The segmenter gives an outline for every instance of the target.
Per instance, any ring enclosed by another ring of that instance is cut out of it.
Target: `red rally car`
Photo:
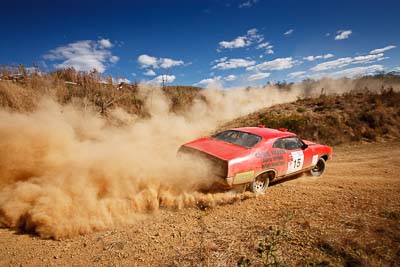
[[[264,192],[272,180],[290,176],[306,172],[314,176],[320,176],[324,172],[327,160],[331,159],[332,155],[332,148],[327,146],[300,139],[296,134],[287,131],[287,129],[272,129],[261,127],[246,127],[227,130],[208,137],[198,139],[182,145],[178,152],[180,154],[189,154],[203,159],[209,163],[212,169],[212,173],[220,178],[218,183],[227,188],[248,188],[255,193],[260,193]]]

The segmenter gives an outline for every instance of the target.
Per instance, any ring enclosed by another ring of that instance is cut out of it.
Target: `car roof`
[[[296,134],[282,130],[260,127],[242,127],[240,128],[235,128],[231,130],[233,130],[245,132],[253,134],[260,136],[264,139],[266,140],[276,138],[285,137],[296,136]]]

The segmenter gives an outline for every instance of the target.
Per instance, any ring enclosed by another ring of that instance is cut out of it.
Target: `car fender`
[[[274,169],[267,169],[263,170],[256,172],[253,178],[253,180],[258,176],[265,173],[269,172],[273,172],[274,173],[274,177],[271,180],[275,179],[277,176],[277,171]]]

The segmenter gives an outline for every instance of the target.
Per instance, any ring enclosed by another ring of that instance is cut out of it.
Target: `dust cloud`
[[[225,91],[208,89],[201,92],[206,100],[196,100],[186,112],[179,114],[169,112],[171,104],[160,89],[150,90],[143,88],[141,94],[147,94],[151,91],[151,97],[147,97],[146,106],[150,118],[138,118],[117,108],[110,113],[111,119],[123,122],[117,126],[109,122],[110,118],[101,117],[94,109],[84,108],[78,104],[60,105],[50,97],[42,99],[36,110],[30,113],[22,113],[0,110],[0,226],[37,234],[45,238],[63,238],[109,228],[117,225],[134,223],[140,214],[154,212],[161,208],[180,209],[186,207],[213,206],[229,203],[252,196],[248,194],[218,193],[201,193],[197,190],[214,182],[203,163],[175,157],[180,144],[208,134],[223,122],[273,104],[292,101],[305,92],[302,88],[293,88],[290,92],[271,87],[261,89],[239,90]]]

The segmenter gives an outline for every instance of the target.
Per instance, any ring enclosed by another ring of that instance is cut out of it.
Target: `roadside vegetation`
[[[328,144],[335,145],[348,142],[369,141],[377,141],[395,139],[400,137],[400,92],[396,92],[391,88],[385,88],[378,92],[373,92],[366,90],[362,92],[353,91],[340,95],[322,95],[316,98],[308,98],[300,99],[292,103],[281,104],[260,110],[256,112],[229,122],[222,126],[221,129],[249,126],[257,126],[261,124],[271,128],[285,128],[292,132],[296,133],[305,139]]]
[[[103,75],[95,70],[88,72],[77,71],[72,68],[62,69],[51,72],[41,72],[38,67],[27,68],[23,65],[9,66],[2,65],[0,69],[0,107],[18,111],[30,111],[34,109],[39,98],[43,96],[49,96],[54,98],[62,104],[78,101],[83,105],[94,105],[101,114],[106,115],[108,111],[117,107],[122,108],[129,113],[144,117],[150,115],[146,112],[145,103],[146,98],[151,97],[154,90],[161,89],[170,102],[170,112],[180,112],[191,106],[195,100],[202,101],[207,101],[202,93],[204,89],[199,87],[189,86],[168,86],[164,84],[160,86],[140,83],[138,81],[128,82],[122,77],[115,77]],[[292,113],[284,111],[291,105],[277,107],[271,110],[283,109],[279,116],[267,113],[260,117],[258,123],[262,122],[272,126],[287,127],[294,131],[304,128],[305,123],[309,122],[306,118],[311,110],[315,113],[325,113],[337,111],[349,112],[349,105],[357,104],[362,101],[356,101],[359,96],[369,104],[379,107],[387,104],[392,105],[394,101],[389,98],[398,96],[398,90],[400,86],[400,73],[396,72],[378,74],[373,76],[365,76],[352,79],[344,78],[337,80],[326,78],[319,80],[307,79],[297,84],[284,82],[278,82],[274,84],[268,83],[263,87],[272,86],[283,92],[292,92],[299,95],[299,101],[293,104],[296,108],[296,112]],[[374,120],[375,114],[365,114],[365,120]],[[374,100],[382,92],[381,100]],[[282,124],[275,121],[281,119],[286,121]],[[365,110],[369,105],[365,105]],[[344,93],[343,97],[339,97]]]
[[[305,80],[298,84],[279,82],[273,85],[284,93],[294,91],[299,95],[297,101],[265,108],[253,113],[236,119],[221,126],[219,130],[236,127],[265,125],[270,128],[285,128],[300,135],[302,138],[332,145],[348,142],[371,141],[380,141],[386,139],[394,139],[400,137],[400,73],[392,72],[350,79],[344,78],[336,81],[333,87],[333,80],[325,79],[319,81]],[[152,98],[154,90],[162,90],[170,105],[170,112],[180,113],[192,106],[195,101],[208,102],[202,93],[206,89],[190,86],[168,86],[164,85],[160,88],[153,85],[141,84],[136,81],[132,83],[116,82],[117,78],[102,75],[95,70],[91,72],[79,72],[71,68],[59,70],[50,73],[40,72],[38,68],[26,68],[22,65],[12,67],[2,66],[0,73],[0,107],[15,111],[26,112],[34,110],[39,99],[44,96],[49,96],[63,104],[75,102],[81,105],[94,107],[101,115],[106,116],[111,109],[121,108],[129,113],[142,117],[150,116],[145,105],[146,101]],[[300,87],[301,93],[297,92]]]
[[[152,97],[151,92],[157,87],[149,85],[141,85],[136,81],[130,83],[124,82],[124,80],[102,75],[95,70],[88,72],[79,72],[72,68],[62,69],[48,73],[40,72],[38,68],[31,68],[27,69],[22,65],[12,67],[2,66],[0,73],[0,107],[4,107],[12,110],[21,111],[32,111],[36,106],[38,99],[43,96],[49,96],[55,99],[62,104],[78,101],[83,105],[94,105],[102,115],[107,115],[108,111],[117,107],[122,108],[129,113],[143,117],[148,116],[144,106],[146,97]],[[171,111],[178,112],[182,109],[191,104],[195,97],[199,97],[198,94],[201,88],[189,86],[167,86],[165,85],[161,88],[169,99],[171,104]],[[144,87],[151,93],[141,94],[139,91],[139,86]]]

